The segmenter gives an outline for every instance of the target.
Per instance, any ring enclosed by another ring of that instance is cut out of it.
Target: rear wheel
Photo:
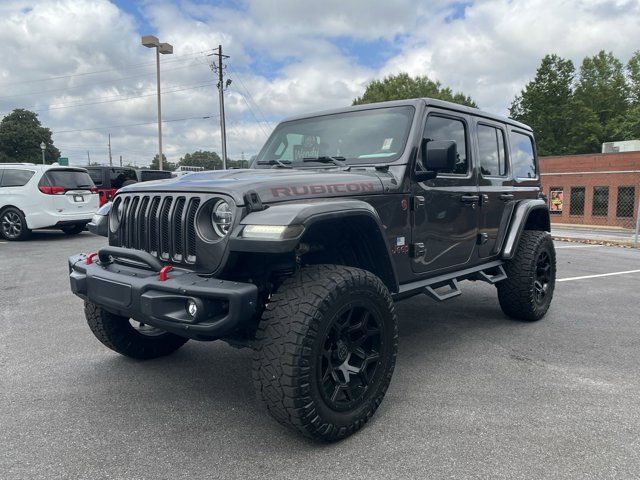
[[[375,275],[360,269],[331,265],[320,265],[305,268],[284,282],[267,305],[256,335],[253,374],[257,394],[272,416],[284,425],[291,427],[314,439],[332,441],[344,438],[361,428],[374,413],[382,401],[393,373],[397,350],[397,322],[391,297],[387,289]]]
[[[72,225],[60,227],[63,232],[68,235],[75,235],[79,234],[84,231],[86,225],[82,224],[78,224],[76,225]]]
[[[499,302],[504,313],[513,318],[526,321],[535,321],[541,319],[546,313],[552,300],[555,286],[556,274],[556,262],[554,245],[550,235],[546,232],[540,231],[524,231],[513,259],[506,263],[505,268],[508,278],[497,284]]]
[[[31,233],[27,226],[26,220],[23,213],[18,209],[14,207],[7,207],[0,214],[0,234],[4,239],[12,241],[27,239]]]
[[[125,356],[138,359],[151,359],[169,355],[185,344],[189,340],[145,324],[111,313],[92,303],[85,301],[85,315],[90,328],[98,340],[109,348]]]

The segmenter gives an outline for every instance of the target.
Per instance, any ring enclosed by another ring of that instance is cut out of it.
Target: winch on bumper
[[[73,293],[112,312],[181,336],[203,340],[222,338],[255,317],[259,290],[255,285],[206,277],[190,271],[165,266],[156,257],[146,252],[109,246],[103,248],[96,254],[80,254],[69,257],[70,282]]]

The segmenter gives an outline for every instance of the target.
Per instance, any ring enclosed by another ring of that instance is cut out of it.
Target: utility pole
[[[109,132],[108,137],[108,142],[109,160],[109,165],[112,166],[112,159],[111,142],[111,137]]]
[[[123,164],[122,159],[122,155],[119,156],[119,162],[121,168]]]
[[[90,154],[88,150],[87,153],[87,163],[88,161],[87,165],[90,166],[91,164],[90,158]]]
[[[223,67],[223,59],[227,59],[231,57],[222,54],[222,47],[220,44],[216,52],[212,54],[218,57],[217,65],[212,63],[211,67],[214,72],[217,70],[218,78],[217,86],[219,95],[220,117],[222,152],[222,159],[223,169],[227,169],[226,131],[224,107],[224,89],[231,84],[231,80],[228,79],[225,86],[224,80]]]

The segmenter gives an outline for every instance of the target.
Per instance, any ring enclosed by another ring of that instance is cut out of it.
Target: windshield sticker
[[[385,138],[385,139],[382,146],[382,150],[389,150],[391,147],[393,140],[393,138]]]
[[[302,144],[296,145],[293,146],[294,161],[301,161],[305,158],[315,158],[319,156],[319,144],[316,136],[310,135],[305,135],[302,140]]]
[[[396,246],[404,246],[405,244],[405,238],[404,236],[400,236],[396,238]]]

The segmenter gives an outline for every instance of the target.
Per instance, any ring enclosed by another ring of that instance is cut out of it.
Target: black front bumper
[[[223,280],[199,275],[194,272],[177,269],[168,272],[166,281],[160,280],[157,264],[150,262],[149,268],[138,266],[148,260],[146,252],[139,252],[140,260],[136,259],[136,251],[127,250],[128,260],[134,260],[137,265],[112,260],[113,250],[125,250],[107,247],[99,252],[104,261],[95,256],[88,263],[86,254],[75,255],[69,258],[70,283],[73,293],[86,300],[100,306],[113,313],[142,322],[181,336],[203,340],[222,338],[247,325],[254,319],[257,311],[258,291],[256,285]],[[191,316],[187,310],[188,299],[196,303],[197,315]]]

